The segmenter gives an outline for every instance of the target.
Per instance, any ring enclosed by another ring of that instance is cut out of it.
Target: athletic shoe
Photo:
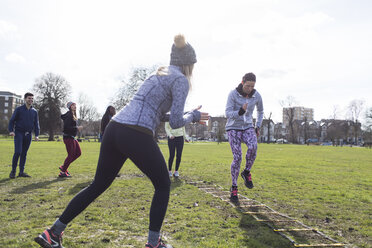
[[[163,243],[161,239],[159,239],[159,241],[157,245],[155,246],[150,245],[152,244],[146,243],[145,247],[148,248],[172,248],[172,247],[171,245],[167,245]]]
[[[63,171],[63,169],[61,165],[59,168],[60,171],[65,172],[69,175],[71,174],[67,171],[69,170]]]
[[[236,186],[232,186],[230,190],[231,194],[230,197],[231,201],[238,201],[238,187]]]
[[[18,177],[32,177],[26,173],[22,172],[24,173],[20,173],[19,172]]]
[[[34,239],[36,243],[38,243],[41,247],[46,248],[63,248],[62,243],[62,232],[61,235],[56,235],[52,233],[50,229],[48,229],[44,231],[44,232]]]
[[[71,175],[66,172],[61,171],[58,176],[61,177],[71,177]]]
[[[175,177],[179,177],[179,172],[177,171],[175,171],[173,175]]]
[[[244,180],[245,186],[249,188],[250,189],[252,189],[254,187],[253,184],[251,175],[250,171],[246,170],[244,170],[241,174],[241,175]]]
[[[172,177],[172,173],[173,172],[169,171],[169,177]]]
[[[12,172],[9,174],[9,178],[14,179],[15,179],[16,172]]]

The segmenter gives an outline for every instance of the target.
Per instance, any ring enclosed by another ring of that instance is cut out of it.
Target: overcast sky
[[[281,101],[290,95],[297,99],[297,105],[314,109],[315,120],[332,116],[334,105],[340,109],[339,118],[345,118],[344,110],[353,99],[365,100],[365,106],[372,107],[372,1],[315,0],[309,1],[267,0],[221,1],[217,0],[159,1],[144,0],[128,1],[116,0],[95,1],[89,0],[0,0],[0,90],[6,90],[22,95],[32,88],[36,78],[49,71],[63,76],[71,83],[73,93],[69,99],[75,102],[80,91],[88,94],[94,102],[100,113],[104,112],[111,98],[120,86],[120,79],[127,74],[132,67],[159,64],[169,64],[170,50],[174,34],[183,33],[196,51],[198,61],[194,68],[193,88],[187,100],[187,109],[203,104],[203,110],[214,115],[223,115],[228,93],[237,86],[245,72],[254,72],[257,77],[256,89],[262,94],[266,117],[271,111],[274,121],[282,121]]]

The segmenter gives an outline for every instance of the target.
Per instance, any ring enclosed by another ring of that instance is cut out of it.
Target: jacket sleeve
[[[9,122],[8,129],[9,132],[14,132],[15,121],[17,120],[18,108],[16,108],[12,115],[12,116]]]
[[[169,122],[165,122],[165,130],[168,137],[171,137],[172,136],[171,132],[171,128],[170,127]]]
[[[238,110],[234,110],[235,101],[234,96],[234,91],[233,91],[229,94],[225,110],[225,114],[228,119],[235,119],[239,118],[239,108]]]
[[[189,86],[186,77],[179,77],[174,83],[172,89],[172,99],[173,99],[171,107],[171,112],[169,118],[169,123],[172,129],[176,129],[184,126],[188,123],[194,122],[198,122],[200,119],[200,112],[195,110],[184,114],[184,108],[187,95],[189,90]]]
[[[260,128],[263,120],[264,111],[262,98],[260,95],[258,102],[256,103],[257,111],[257,120],[256,127]]]
[[[35,111],[34,124],[34,130],[36,138],[38,135],[39,137],[40,129],[39,122],[38,113],[39,112]]]
[[[105,129],[108,124],[109,120],[108,116],[106,115],[107,116],[103,116],[101,123],[101,133],[104,134]]]

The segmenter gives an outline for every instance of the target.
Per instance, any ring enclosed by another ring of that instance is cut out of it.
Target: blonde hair
[[[71,108],[70,112],[71,111],[73,118],[74,121],[77,121],[76,110],[72,110]]]
[[[192,65],[185,65],[181,66],[181,70],[183,74],[184,74],[188,81],[189,86],[189,90],[193,89],[192,88],[192,82],[191,84],[192,78],[192,72],[194,67],[193,63]],[[157,76],[165,76],[169,74],[169,71],[168,66],[163,66],[159,67],[156,73]]]

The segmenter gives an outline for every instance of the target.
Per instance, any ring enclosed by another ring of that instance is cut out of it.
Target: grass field
[[[293,145],[259,144],[258,156],[252,172],[255,188],[251,190],[245,188],[241,178],[239,178],[239,193],[268,205],[278,211],[284,213],[320,230],[339,241],[359,247],[371,247],[372,225],[371,193],[372,187],[372,150],[363,148],[306,146]],[[180,172],[181,176],[180,180],[172,181],[170,203],[162,231],[166,239],[175,247],[291,247],[291,243],[264,225],[256,222],[252,217],[245,215],[218,199],[204,193],[194,186],[185,183],[182,176],[195,180],[202,180],[216,184],[228,190],[231,183],[230,174],[231,152],[228,143],[190,143],[185,145]],[[26,170],[33,178],[24,178],[8,179],[13,151],[13,144],[10,140],[0,139],[0,217],[1,221],[0,234],[0,247],[38,247],[33,242],[33,238],[54,222],[74,195],[89,184],[93,178],[98,157],[99,143],[89,142],[81,143],[82,155],[69,169],[73,177],[66,179],[57,179],[58,168],[66,154],[63,142],[33,142],[29,151],[26,166]],[[113,185],[69,225],[65,232],[64,239],[64,247],[143,247],[146,240],[148,221],[148,215],[153,189],[149,180],[141,174],[131,162],[127,162],[121,170],[121,176],[114,181]],[[161,142],[160,146],[166,159],[168,155],[167,145]]]

